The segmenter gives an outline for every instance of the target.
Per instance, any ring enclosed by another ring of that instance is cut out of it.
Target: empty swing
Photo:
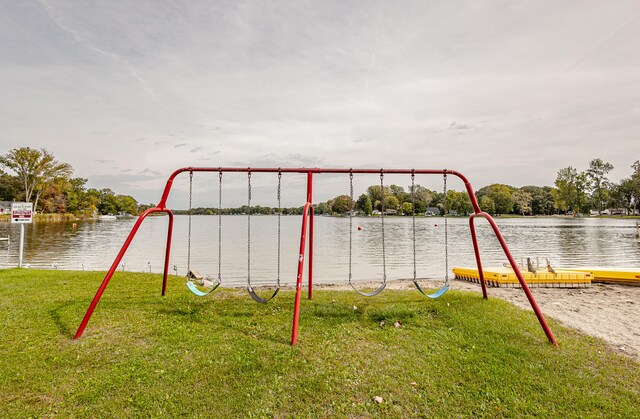
[[[209,277],[205,277],[196,270],[192,270],[190,265],[191,257],[191,241],[192,219],[192,206],[193,172],[190,170],[189,191],[188,228],[187,270],[187,279],[186,284],[189,290],[194,294],[201,297],[205,296],[213,292],[220,286],[221,282],[221,216],[222,172],[219,172],[219,195],[218,218],[218,273],[216,282],[209,281]]]
[[[380,175],[381,195],[382,193],[381,204],[381,234],[382,254],[383,276],[382,284],[378,288],[371,292],[365,292],[358,289],[356,287],[352,281],[352,243],[353,225],[352,221],[353,217],[353,171],[350,172],[350,196],[352,208],[349,212],[349,248],[348,277],[349,285],[359,294],[366,297],[371,297],[375,296],[384,290],[386,286],[386,264],[385,245],[384,222],[384,185],[383,187],[384,179],[384,173],[382,169]]]
[[[281,200],[281,179],[282,173],[278,170],[277,202],[278,200],[277,237],[277,280],[276,287],[272,295],[266,299],[259,296],[255,291],[251,283],[251,196],[252,192],[251,185],[251,173],[249,170],[248,175],[248,206],[247,229],[247,290],[249,294],[256,302],[264,304],[267,303],[277,295],[280,289],[280,271],[281,237],[281,217],[282,213]]]
[[[447,215],[448,211],[447,200],[447,176],[446,169],[443,178],[444,188],[443,186],[444,197],[443,201],[445,229],[444,233],[445,251],[445,282],[438,290],[433,293],[429,294],[424,291],[417,280],[416,243],[415,208],[415,198],[416,194],[415,189],[415,173],[412,173],[411,178],[412,202],[413,206],[412,213],[412,224],[413,256],[413,282],[416,287],[421,293],[427,297],[434,299],[439,297],[449,290],[448,256],[448,228]]]

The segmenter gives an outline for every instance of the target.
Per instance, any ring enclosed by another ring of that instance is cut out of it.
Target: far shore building
[[[439,215],[440,213],[440,211],[438,207],[427,207],[424,214],[426,216],[430,216]]]

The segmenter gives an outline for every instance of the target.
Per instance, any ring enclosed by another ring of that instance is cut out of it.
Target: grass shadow
[[[70,339],[74,337],[75,331],[75,323],[72,327],[64,321],[62,313],[66,311],[70,307],[74,305],[79,304],[77,301],[68,301],[58,305],[52,309],[48,312],[56,327],[59,331],[61,335]]]

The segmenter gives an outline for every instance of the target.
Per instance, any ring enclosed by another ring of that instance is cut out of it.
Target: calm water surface
[[[497,222],[516,260],[527,257],[539,258],[541,264],[548,257],[554,266],[582,266],[593,265],[640,268],[640,243],[636,238],[635,220],[583,218],[496,218]],[[73,223],[38,223],[25,226],[26,234],[24,263],[39,268],[78,270],[108,270],[136,219],[121,219],[114,221],[93,221],[77,222],[77,228],[73,229]],[[347,281],[349,254],[349,218],[315,217],[314,279],[320,283],[338,283]],[[354,218],[352,266],[354,280],[377,280],[383,276],[380,218]],[[251,277],[254,284],[274,284],[277,277],[277,216],[253,216],[251,220]],[[124,258],[124,270],[161,272],[166,238],[167,217],[161,216],[146,219]],[[244,285],[247,277],[247,216],[223,216],[222,221],[222,280],[227,285]],[[444,219],[438,217],[416,218],[417,272],[419,277],[443,278],[445,274]],[[412,221],[408,218],[385,218],[386,269],[388,279],[409,278],[413,272]],[[218,216],[193,216],[190,265],[205,274],[216,276],[218,271]],[[281,220],[281,283],[293,284],[295,280],[301,223],[301,217],[283,216]],[[467,218],[448,219],[449,267],[475,265]],[[175,216],[170,270],[184,276],[187,268],[188,216]],[[487,223],[480,219],[476,222],[484,266],[501,265],[506,259]],[[0,226],[0,237],[11,236],[11,245],[7,249],[6,242],[0,242],[0,267],[16,266],[20,228],[3,222]]]

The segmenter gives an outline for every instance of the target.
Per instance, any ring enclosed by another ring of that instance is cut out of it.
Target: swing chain
[[[247,280],[249,288],[250,286],[250,275],[251,271],[250,267],[251,263],[251,173],[249,170],[248,175],[248,208],[247,229],[247,233],[248,237],[247,244],[248,242],[247,249]]]
[[[219,173],[219,185],[218,220],[218,277],[218,281],[221,281],[221,258],[222,236],[222,205],[221,207],[222,199],[222,188],[223,174],[221,170]]]
[[[384,171],[382,168],[380,172],[381,196],[381,234],[382,254],[383,276],[383,283],[386,283],[386,264],[385,243],[384,214],[385,210],[384,201]]]
[[[417,271],[416,266],[417,262],[416,253],[416,219],[415,204],[416,200],[415,181],[415,173],[412,168],[411,181],[412,207],[412,227],[413,261],[413,280],[415,281],[417,277]]]
[[[352,279],[352,239],[353,227],[352,223],[353,215],[353,209],[349,213],[349,263],[348,267],[349,267],[348,277],[350,284]],[[350,196],[351,204],[353,201],[353,173],[350,169]]]
[[[281,181],[282,173],[279,168],[278,175],[277,197],[278,203],[278,217],[277,221],[278,225],[277,238],[278,238],[277,243],[277,283],[278,289],[280,286],[280,281],[281,259],[281,217],[282,213],[281,198]]]
[[[188,220],[188,240],[187,259],[188,257],[187,264],[187,275],[189,275],[190,270],[191,248],[191,242],[192,220],[192,199],[193,171],[190,171],[189,186],[189,197]]]
[[[445,243],[445,284],[448,284],[449,280],[449,268],[448,245],[448,213],[447,190],[447,174],[445,168],[443,177],[444,207],[444,211],[445,231],[444,235]]]

